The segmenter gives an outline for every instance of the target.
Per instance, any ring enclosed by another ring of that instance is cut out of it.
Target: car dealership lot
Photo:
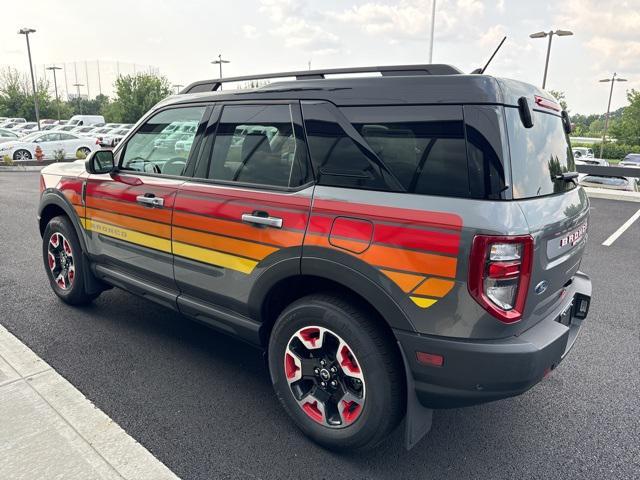
[[[185,479],[208,478],[487,478],[634,478],[640,470],[640,325],[637,312],[640,305],[640,220],[635,222],[608,247],[601,244],[638,211],[639,203],[594,199],[589,229],[589,246],[581,268],[592,276],[594,291],[592,309],[575,348],[561,366],[536,388],[520,397],[477,407],[435,412],[433,431],[410,452],[403,450],[400,428],[388,441],[372,452],[341,455],[322,450],[298,432],[277,403],[260,351],[185,319],[166,309],[119,290],[107,291],[92,306],[76,309],[64,305],[52,294],[42,267],[40,239],[35,219],[38,196],[37,173],[0,173],[0,243],[3,247],[0,256],[0,323],[17,336],[180,477]]]

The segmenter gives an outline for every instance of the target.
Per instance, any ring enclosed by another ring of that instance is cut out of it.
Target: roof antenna
[[[487,68],[488,66],[504,43],[507,37],[505,35],[483,68],[478,68],[471,72],[471,74],[483,74]]]

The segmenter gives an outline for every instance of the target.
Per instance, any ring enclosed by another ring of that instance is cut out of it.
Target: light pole
[[[60,105],[57,86],[56,70],[62,70],[62,67],[58,67],[54,65],[55,66],[49,67],[45,69],[53,72],[55,93],[56,97],[57,111],[58,120],[60,120]]]
[[[530,34],[530,38],[542,38],[549,37],[548,45],[547,49],[544,73],[542,85],[542,89],[544,89],[546,85],[547,74],[550,54],[552,39],[554,35],[559,36],[569,36],[573,35],[573,32],[566,30],[557,30],[555,31],[543,32],[539,32]]]
[[[176,94],[179,94],[180,90],[185,86],[181,84],[175,84],[171,86],[175,88],[176,88]]]
[[[433,54],[434,40],[435,20],[436,0],[432,0],[432,8],[431,23],[430,40],[429,61],[430,65],[433,61]]]
[[[18,33],[25,35],[27,46],[29,62],[34,98],[35,113],[38,130],[40,130],[39,105],[37,93],[35,80],[30,49],[29,34],[37,32],[35,29],[27,28],[21,28]]]
[[[77,93],[78,103],[81,116],[82,114],[82,108],[80,92],[80,87],[84,86],[84,84],[78,83],[74,83],[73,86],[75,86],[77,89]]]
[[[213,61],[210,63],[219,65],[219,78],[222,79],[222,64],[225,63],[230,63],[230,61],[222,59],[222,55],[220,53],[218,56],[218,60]],[[222,90],[222,85],[220,85],[220,89]]]
[[[610,92],[608,102],[607,110],[605,118],[605,123],[601,145],[600,154],[600,158],[603,158],[603,150],[609,121],[611,101],[612,99],[613,87],[615,82],[626,82],[627,80],[623,78],[617,77],[617,73],[614,72],[612,78],[602,79],[598,82],[606,83],[611,82]]]

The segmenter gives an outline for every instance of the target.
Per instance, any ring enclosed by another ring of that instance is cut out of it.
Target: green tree
[[[556,90],[549,90],[549,94],[550,92],[558,101],[562,109],[568,112],[569,111],[567,102],[566,101],[566,97],[564,92]]]
[[[134,76],[132,75],[122,76],[117,79],[115,83],[116,97],[113,103],[104,106],[103,114],[112,122],[134,123],[148,111],[154,105],[172,93],[170,84],[166,77],[142,73]]]
[[[612,123],[610,128],[611,136],[616,138],[619,142],[633,145],[640,144],[640,91],[633,89],[626,92],[629,105],[625,107],[618,119]]]

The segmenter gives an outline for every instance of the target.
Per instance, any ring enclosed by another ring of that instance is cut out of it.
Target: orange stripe
[[[78,205],[82,203],[81,195],[74,191],[72,190],[66,189],[62,191],[64,195],[72,204],[78,204]]]
[[[130,217],[116,213],[106,212],[89,208],[87,208],[86,217],[94,220],[111,224],[117,226],[156,236],[168,239],[171,239],[171,226],[160,223]]]
[[[258,260],[261,260],[270,254],[277,251],[278,248],[271,247],[256,243],[233,239],[216,235],[193,231],[180,228],[173,228],[173,241],[186,243],[224,252],[238,255]]]
[[[373,245],[363,253],[356,256],[369,264],[384,267],[412,272],[427,274],[431,274],[444,277],[455,277],[456,271],[457,259],[453,257],[448,257],[432,254],[424,253],[377,245]],[[323,247],[332,248],[326,237],[310,234],[305,237],[305,245],[314,245]]]
[[[164,209],[145,207],[132,202],[116,201],[100,197],[95,197],[87,195],[86,202],[87,207],[92,207],[100,209],[144,218],[153,221],[170,224],[171,220],[171,209]]]
[[[77,205],[73,205],[73,207],[78,216],[83,217],[85,216],[84,210],[86,209],[82,206]]]
[[[405,273],[391,271],[382,269],[381,272],[387,276],[403,290],[403,291],[407,293],[414,289],[424,278],[424,277],[416,275]]]
[[[260,228],[237,222],[217,219],[175,211],[174,214],[174,226],[203,230],[248,240],[284,247],[298,246],[302,244],[303,234],[296,232],[280,230]]]
[[[452,281],[434,278],[429,278],[416,289],[412,294],[436,297],[443,297],[453,288],[454,284]]]

